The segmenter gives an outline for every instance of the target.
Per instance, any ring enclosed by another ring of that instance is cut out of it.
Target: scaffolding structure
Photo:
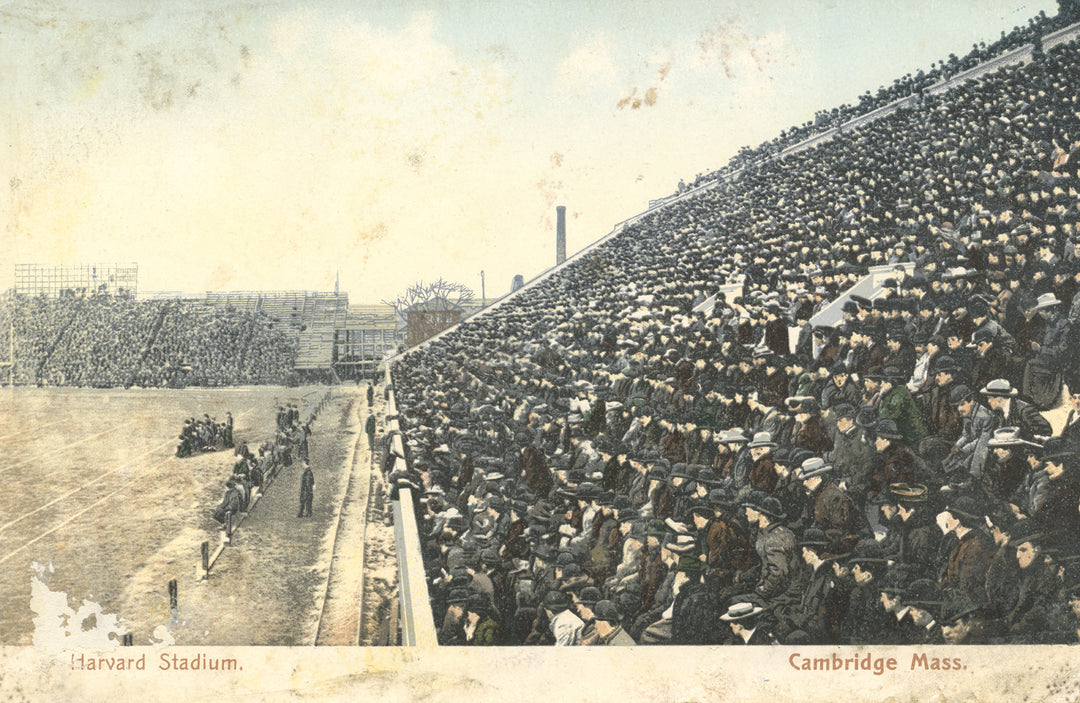
[[[90,264],[63,266],[59,265],[15,264],[15,292],[19,295],[31,296],[60,297],[66,296],[81,297],[97,295],[106,295],[135,298],[137,292],[138,264]]]

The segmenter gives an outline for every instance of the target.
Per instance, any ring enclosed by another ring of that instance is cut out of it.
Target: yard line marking
[[[134,484],[134,479],[104,497],[65,520],[58,525],[43,533],[8,554],[0,559],[1,565],[13,556],[51,534],[95,507],[114,495]]]
[[[32,429],[37,430],[41,429],[65,422],[69,421],[69,418],[63,418],[44,425],[33,425]],[[0,440],[1,440],[17,436],[30,430],[32,428],[27,428],[27,429],[5,435],[0,436]]]
[[[0,527],[0,532],[28,517],[37,513],[75,494],[96,483],[106,477],[122,471],[124,467],[108,471],[70,491],[37,508],[10,521]],[[164,443],[136,458],[140,459],[172,443],[172,438]],[[149,468],[152,470],[165,462],[160,462]]]
[[[35,454],[29,458],[19,462],[0,468],[0,475],[10,470],[24,465],[44,456],[48,456],[85,443],[91,440],[116,431],[121,428],[135,423],[134,419],[127,422],[119,424],[109,429],[84,438],[47,452]]]
[[[105,473],[62,496],[38,508],[15,519],[0,527],[0,532],[12,525],[80,491],[105,477],[123,470],[119,468]],[[87,508],[55,528],[44,533],[25,545],[24,547],[34,543],[39,539],[54,531],[76,517],[86,512],[90,508]],[[172,443],[176,440],[170,439],[147,452],[140,455],[136,458],[142,458],[149,455],[163,447]],[[175,457],[169,456],[164,460],[153,465],[149,470],[156,468],[166,463],[169,459]],[[235,419],[239,419],[252,412],[254,408],[249,409],[237,415]],[[136,479],[132,479],[129,483],[116,490],[121,490],[125,487],[134,483]],[[100,500],[89,507],[94,507],[101,502]],[[3,563],[8,557],[3,558],[5,559],[0,559],[0,563]],[[116,493],[115,490],[113,494],[109,494],[106,498]]]

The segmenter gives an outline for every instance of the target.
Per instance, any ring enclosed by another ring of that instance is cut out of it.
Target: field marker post
[[[173,579],[168,582],[168,589],[170,605],[171,622],[175,624],[178,619],[178,584],[176,579]]]

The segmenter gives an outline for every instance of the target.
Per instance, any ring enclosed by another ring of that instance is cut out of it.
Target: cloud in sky
[[[618,71],[613,54],[612,44],[604,35],[592,39],[571,53],[560,63],[557,74],[557,82],[573,90],[579,92],[596,85],[608,85],[616,78]]]
[[[676,13],[663,5],[576,3],[559,8],[522,3],[436,4],[244,2],[208,5],[171,0],[145,4],[92,0],[70,6],[15,0],[0,18],[0,262],[139,262],[142,290],[330,288],[339,269],[342,287],[358,302],[390,298],[418,278],[458,280],[477,286],[483,269],[489,294],[506,292],[514,274],[537,275],[554,261],[554,204],[568,206],[570,252],[592,241],[696,173],[721,166],[740,147],[774,137],[781,130],[870,86],[867,70],[892,71],[893,54],[902,49],[932,51],[935,59],[970,45],[949,40],[948,30],[977,32],[976,20],[1000,30],[991,10],[1006,0],[948,6],[924,2],[913,11],[843,0],[827,11],[817,4],[687,1]],[[0,265],[0,290],[13,284],[13,267]],[[890,77],[915,67],[910,53]],[[894,47],[881,39],[907,37]],[[838,58],[836,43],[851,41]]]

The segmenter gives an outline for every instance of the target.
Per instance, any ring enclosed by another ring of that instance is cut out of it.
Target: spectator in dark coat
[[[315,483],[314,477],[310,465],[306,465],[301,477],[300,486],[300,505],[297,517],[310,517],[312,513],[313,491]]]
[[[825,531],[834,531],[845,536],[853,536],[863,531],[865,523],[862,513],[853,501],[832,481],[833,467],[816,456],[802,462],[800,476],[805,490],[810,499],[810,513],[814,525]]]
[[[903,442],[903,438],[892,419],[880,419],[874,427],[874,445],[877,451],[877,456],[872,466],[869,487],[869,497],[875,497],[892,483],[916,483],[935,486],[940,484],[922,459],[912,452]]]
[[[1019,428],[1021,436],[1030,441],[1048,437],[1052,434],[1051,424],[1040,413],[1036,407],[1018,398],[1018,392],[1007,380],[999,378],[991,381],[979,391],[987,398],[987,403],[998,419],[1000,427],[1014,426]]]
[[[833,449],[833,443],[820,416],[817,401],[811,398],[803,399],[789,399],[789,403],[794,400],[794,423],[791,433],[790,445],[821,455]]]
[[[909,446],[913,446],[928,434],[926,423],[920,410],[906,387],[902,385],[902,376],[897,368],[891,367],[876,375],[880,381],[878,411],[879,418],[893,420],[900,431],[903,442]]]
[[[946,534],[954,533],[959,540],[946,560],[944,573],[939,584],[942,589],[955,588],[960,590],[973,600],[978,601],[986,600],[985,582],[987,570],[997,550],[992,539],[985,531],[983,507],[974,499],[961,495],[951,500],[946,507],[944,519]]]
[[[825,457],[833,464],[839,485],[844,485],[850,495],[864,496],[869,487],[870,470],[875,453],[874,446],[869,442],[863,429],[855,421],[856,411],[853,405],[845,403],[836,407],[832,413],[837,427],[833,437],[834,448]]]

